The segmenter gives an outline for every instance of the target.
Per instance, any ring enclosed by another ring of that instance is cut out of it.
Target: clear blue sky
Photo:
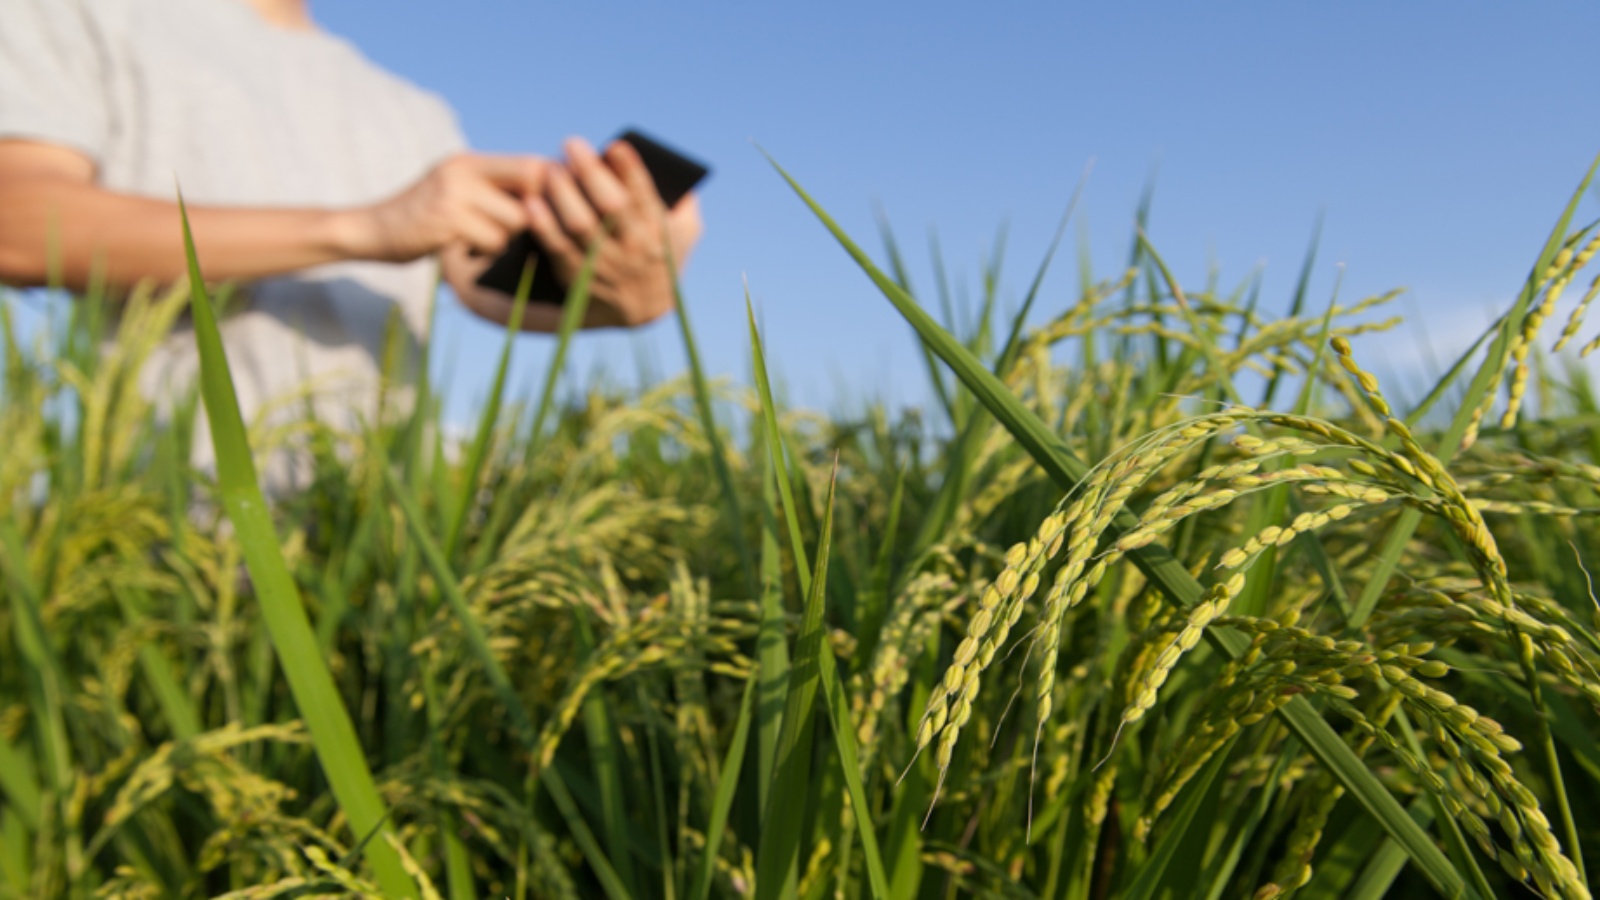
[[[1266,264],[1265,298],[1282,308],[1318,214],[1326,214],[1316,298],[1328,298],[1339,262],[1345,264],[1344,299],[1405,285],[1411,293],[1399,310],[1418,316],[1440,344],[1453,344],[1511,297],[1568,194],[1600,147],[1600,96],[1593,90],[1600,3],[1286,2],[1100,4],[1048,3],[533,3],[502,0],[364,3],[318,0],[312,7],[323,26],[354,41],[375,61],[448,98],[478,149],[552,154],[567,133],[600,140],[633,123],[706,160],[716,169],[702,196],[708,229],[684,282],[707,368],[743,381],[748,370],[742,284],[748,278],[776,365],[799,403],[841,409],[864,397],[922,403],[926,392],[910,333],[751,145],[758,141],[876,253],[873,207],[880,203],[909,249],[920,286],[931,288],[925,236],[936,227],[953,272],[972,289],[1000,224],[1010,224],[1006,298],[1018,299],[1086,163],[1095,161],[1080,214],[1102,275],[1125,259],[1138,194],[1156,172],[1152,239],[1187,284],[1200,284],[1214,262],[1228,285]],[[656,356],[667,373],[683,367],[677,332],[668,319],[633,336],[585,336],[570,370],[583,375],[597,365],[626,380],[639,351]],[[455,359],[453,406],[464,410],[485,392],[497,333],[452,310],[441,319],[440,346]],[[517,346],[517,390],[536,387],[551,341],[529,336]],[[1059,310],[1075,292],[1075,254],[1070,247],[1049,283],[1040,311]]]

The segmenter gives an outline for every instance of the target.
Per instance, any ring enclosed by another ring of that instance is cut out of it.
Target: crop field
[[[1528,281],[1480,343],[1413,398],[1380,385],[1364,336],[1395,325],[1384,297],[1310,297],[1314,252],[1287,301],[1265,303],[1254,286],[1181,286],[1152,246],[1136,235],[1126,271],[1026,272],[1021,308],[1001,310],[991,271],[976,316],[951,315],[942,277],[906,272],[891,236],[877,262],[793,181],[789,184],[921,337],[933,409],[828,417],[776,404],[754,316],[750,316],[751,385],[707,381],[696,362],[690,296],[676,319],[691,365],[682,377],[623,391],[563,383],[564,353],[587,299],[580,275],[542,389],[527,403],[508,396],[505,361],[463,441],[449,441],[433,384],[352,434],[305,415],[286,426],[249,428],[240,420],[207,292],[141,290],[123,304],[115,344],[104,344],[107,304],[82,297],[56,326],[25,336],[1,303],[0,498],[0,897],[898,898],[1585,897],[1600,854],[1600,526],[1600,405],[1574,352],[1600,344],[1582,312],[1596,293],[1600,226],[1577,217],[1592,169],[1544,236],[1530,235]],[[135,385],[140,360],[188,309],[203,360],[195,394],[158,413]],[[309,487],[267,503],[255,468],[278,453],[306,463]],[[189,467],[194,437],[216,447],[215,474]]]

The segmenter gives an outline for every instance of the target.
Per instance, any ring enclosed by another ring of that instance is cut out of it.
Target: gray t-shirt
[[[171,200],[179,185],[189,206],[340,207],[370,203],[395,194],[465,143],[452,113],[444,101],[379,68],[346,42],[326,33],[285,30],[266,23],[245,0],[0,0],[0,138],[30,139],[72,147],[95,161],[99,185],[114,191]],[[320,415],[345,428],[375,405],[386,321],[397,307],[410,348],[425,337],[436,265],[425,259],[406,265],[355,262],[325,266],[252,284],[222,330],[246,422],[310,388]],[[191,383],[198,365],[192,339],[180,329],[147,366],[143,381],[154,396]],[[196,462],[209,463],[209,441],[200,440]]]

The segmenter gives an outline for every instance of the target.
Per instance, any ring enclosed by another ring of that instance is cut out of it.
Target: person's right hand
[[[464,245],[477,254],[497,254],[512,236],[528,227],[526,207],[519,199],[538,195],[544,188],[551,162],[532,156],[502,156],[461,153],[438,164],[417,182],[390,199],[351,212],[351,256],[389,262],[408,262],[453,245]]]

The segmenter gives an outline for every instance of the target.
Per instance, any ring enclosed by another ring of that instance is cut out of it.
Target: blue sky
[[[685,291],[708,369],[743,380],[748,369],[742,286],[749,281],[773,360],[796,402],[842,410],[869,399],[924,403],[927,393],[910,332],[756,151],[758,141],[874,253],[879,250],[872,210],[881,205],[910,252],[915,281],[928,290],[927,233],[936,228],[953,276],[973,291],[998,227],[1010,226],[1004,299],[1018,300],[1086,164],[1094,163],[1072,238],[1083,225],[1100,275],[1125,260],[1138,195],[1155,174],[1152,238],[1186,284],[1202,284],[1212,264],[1231,285],[1265,264],[1265,301],[1285,304],[1316,218],[1325,215],[1315,298],[1325,302],[1343,263],[1343,299],[1407,286],[1400,310],[1419,320],[1440,347],[1457,345],[1511,297],[1564,201],[1600,147],[1600,96],[1593,91],[1600,6],[1592,3],[1008,3],[628,3],[538,4],[505,0],[363,3],[320,0],[312,8],[323,26],[352,40],[377,62],[448,98],[478,149],[551,154],[568,133],[598,141],[633,123],[709,162],[715,170],[702,195],[708,230],[685,276]],[[632,335],[586,335],[572,362],[580,377],[599,368],[627,381],[641,352],[670,374],[683,368],[676,328],[667,320]],[[440,345],[454,362],[452,408],[465,411],[486,391],[497,333],[452,309],[441,317]],[[515,386],[534,390],[552,342],[536,335],[518,341]],[[1075,292],[1076,252],[1066,253],[1047,285],[1040,313],[1061,309]],[[1390,365],[1404,367],[1416,344],[1412,337],[1368,344]]]

